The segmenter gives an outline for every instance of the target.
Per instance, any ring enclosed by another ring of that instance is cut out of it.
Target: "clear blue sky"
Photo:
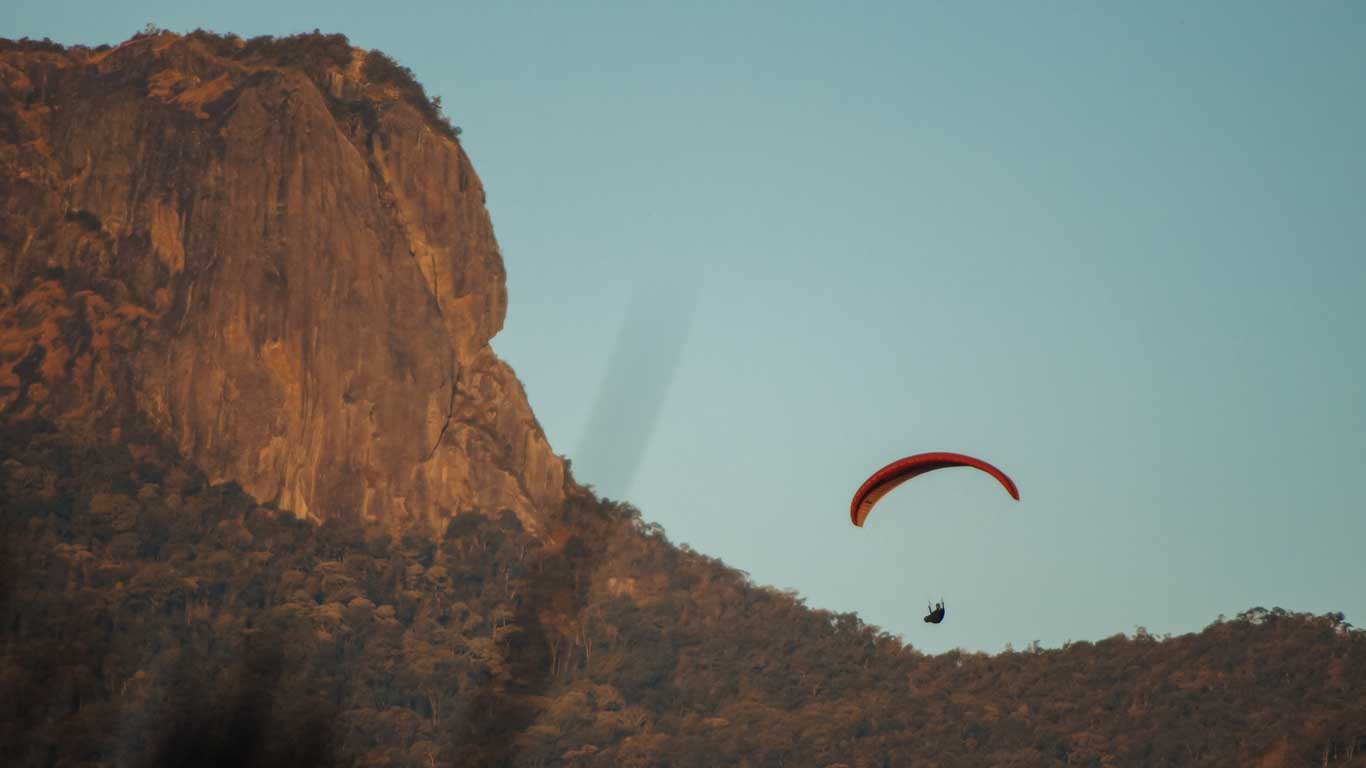
[[[751,573],[756,582],[798,590],[812,606],[853,611],[928,651],[1098,639],[1119,632],[1185,633],[1255,605],[1346,615],[1366,625],[1366,508],[1359,491],[1366,458],[1366,5],[1354,2],[1054,3],[602,3],[146,2],[138,4],[52,0],[9,9],[3,34],[90,44],[122,41],[149,21],[169,29],[281,35],[321,28],[397,57],[447,106],[483,179],[509,273],[510,318],[494,346],[518,371],[550,440],[602,494],[631,501],[675,539]],[[861,531],[847,523],[848,499],[866,474],[902,454],[957,450],[996,462],[1021,486],[1017,504],[987,477],[963,469],[926,476],[888,496]],[[919,621],[927,597],[949,600],[949,621],[931,629]]]

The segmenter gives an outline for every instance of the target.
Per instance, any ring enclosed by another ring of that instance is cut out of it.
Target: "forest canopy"
[[[456,515],[441,536],[342,518],[317,526],[256,502],[231,483],[215,486],[161,445],[79,441],[38,424],[8,425],[1,445],[0,750],[17,766],[63,764],[433,765],[603,766],[634,765],[1122,765],[1347,764],[1366,747],[1366,640],[1338,614],[1314,616],[1258,607],[1192,635],[1160,640],[1144,631],[1050,650],[924,655],[851,615],[810,609],[792,594],[753,585],[743,573],[673,544],[629,506],[580,495],[557,513],[578,534],[556,549],[523,532],[512,513]]]

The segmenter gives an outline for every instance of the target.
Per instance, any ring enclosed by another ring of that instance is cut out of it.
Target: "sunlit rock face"
[[[533,530],[566,493],[565,464],[550,449],[513,371],[489,349],[507,311],[505,272],[486,209],[482,185],[452,132],[412,82],[383,59],[351,48],[339,37],[312,36],[265,47],[232,38],[162,33],[95,50],[28,43],[0,43],[0,411],[6,419],[39,418],[103,432],[148,423],[217,481],[235,480],[252,495],[311,519],[356,515],[433,523],[460,511],[510,509]]]

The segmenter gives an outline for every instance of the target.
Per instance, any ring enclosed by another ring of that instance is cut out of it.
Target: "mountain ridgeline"
[[[808,609],[796,595],[755,585],[742,573],[670,541],[631,506],[595,498],[549,448],[513,372],[488,347],[507,309],[504,273],[479,183],[452,125],[406,69],[335,34],[257,39],[156,32],[97,49],[0,40],[0,725],[0,752],[7,766],[1009,766],[1366,765],[1366,636],[1337,614],[1317,616],[1257,608],[1180,638],[1124,635],[1047,650],[927,655],[849,614]]]

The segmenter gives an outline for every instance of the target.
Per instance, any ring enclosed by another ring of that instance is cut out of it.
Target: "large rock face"
[[[505,274],[477,176],[461,147],[415,83],[383,57],[352,49],[339,37],[310,36],[266,43],[164,33],[97,50],[14,43],[0,45],[0,407],[7,418],[37,417],[100,430],[147,422],[217,480],[235,479],[250,493],[314,520],[341,515],[439,520],[460,511],[511,509],[532,529],[565,494],[565,465],[550,449],[515,375],[488,347],[506,312]]]

